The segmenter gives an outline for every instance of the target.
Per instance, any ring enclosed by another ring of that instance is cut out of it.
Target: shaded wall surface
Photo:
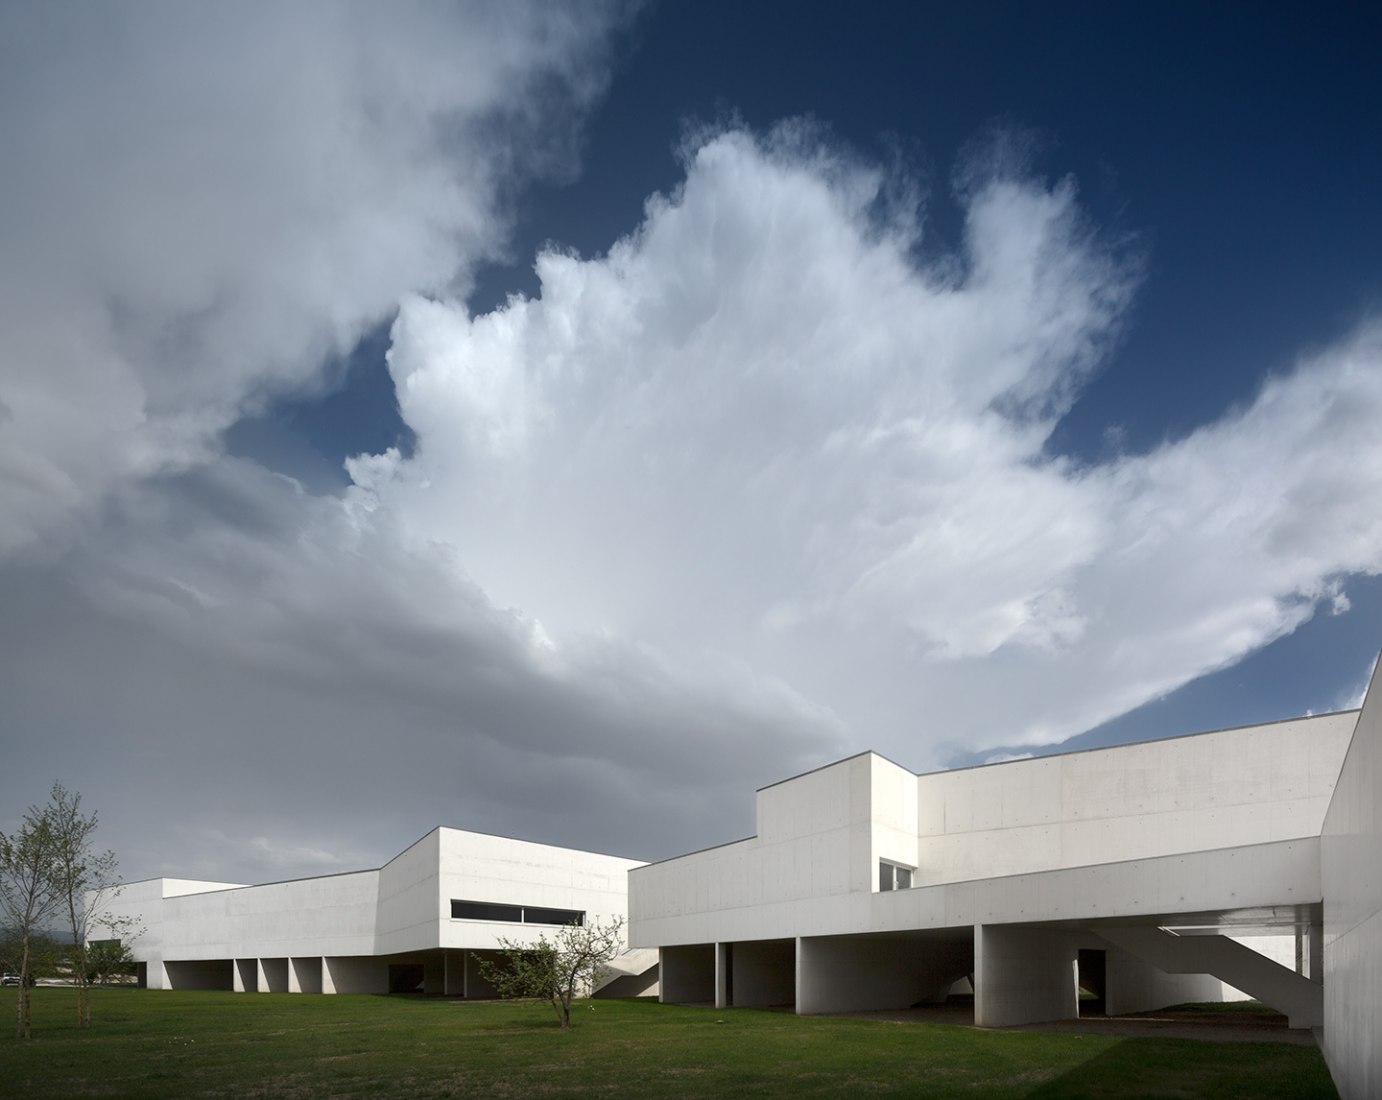
[[[1324,896],[1324,1055],[1343,1100],[1371,1100],[1382,1095],[1382,697],[1382,687],[1375,672],[1325,820],[1321,853]]]

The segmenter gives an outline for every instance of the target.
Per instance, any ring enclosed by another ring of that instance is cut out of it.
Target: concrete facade
[[[1092,1000],[1110,1012],[1141,1011],[1180,1002],[1255,997],[1289,1015],[1291,1026],[1317,1028],[1326,1022],[1323,972],[1354,943],[1371,958],[1382,958],[1382,883],[1359,868],[1370,857],[1376,871],[1382,747],[1367,756],[1354,735],[1359,712],[1346,712],[919,776],[873,753],[863,753],[757,791],[756,835],[630,871],[630,942],[661,951],[664,1001],[791,1005],[799,1013],[902,1008],[972,988],[977,1025],[1002,1026],[1074,1017]],[[1351,1027],[1376,1035],[1382,1019],[1357,1015],[1353,1004],[1382,1002],[1382,975],[1359,971],[1341,988],[1339,1013],[1353,1013]],[[1351,884],[1347,905],[1325,906],[1322,833]],[[1375,1094],[1377,1079],[1368,1078],[1358,1096]]]
[[[162,878],[128,885],[110,908],[147,926],[132,948],[149,987],[302,993],[420,991],[463,996],[491,996],[476,964],[502,940],[528,942],[578,915],[591,920],[628,915],[630,949],[616,962],[608,992],[719,1006],[789,1006],[801,1014],[901,1008],[972,993],[978,1026],[1006,1026],[1075,1017],[1092,1005],[1115,1015],[1183,1002],[1255,997],[1316,1032],[1344,1100],[1382,1096],[1382,706],[1376,676],[1360,710],[920,776],[868,751],[757,791],[755,836],[653,864],[450,829],[435,829],[379,869],[258,886]]]
[[[145,985],[152,988],[236,990],[240,992],[377,993],[414,990],[460,996],[493,995],[479,973],[478,959],[499,949],[501,940],[529,943],[571,921],[604,921],[627,914],[627,873],[638,861],[439,827],[378,869],[259,885],[157,878],[127,885],[106,910],[113,916],[133,917],[145,930],[130,944]],[[627,989],[647,993],[656,981],[656,953],[644,952],[627,956],[615,970]],[[91,938],[103,936],[98,922]]]
[[[1382,1096],[1382,685],[1375,670],[1325,821],[1322,845],[1322,872],[1324,892],[1324,1053],[1341,1095],[1346,1100]]]

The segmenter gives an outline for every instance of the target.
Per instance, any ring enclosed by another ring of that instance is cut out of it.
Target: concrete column
[[[796,937],[794,941],[794,962],[793,969],[794,991],[794,1010],[796,1014],[804,1014],[802,1003],[802,995],[804,976],[804,956],[803,947],[804,941],[803,937]]]
[[[264,960],[260,958],[255,959],[256,971],[256,990],[262,993],[266,993],[270,991],[270,987],[269,976],[264,965]]]
[[[259,989],[258,963],[257,959],[234,959],[232,965],[233,969],[232,978],[233,989],[237,992],[253,992]]]
[[[1068,932],[1013,925],[975,925],[975,1024],[984,1027],[1001,1027],[1078,1017],[1077,940]]]
[[[733,944],[718,941],[715,945],[715,987],[714,1002],[716,1008],[726,1008],[731,1006],[731,975]]]
[[[1307,938],[1307,966],[1305,974],[1311,981],[1322,984],[1324,971],[1323,960],[1324,956],[1323,947],[1323,925],[1316,923],[1309,926]]]
[[[287,961],[287,988],[289,993],[300,993],[303,991],[298,970],[295,959],[289,958]]]
[[[335,976],[326,957],[320,958],[321,974],[321,992],[324,994],[336,994]]]

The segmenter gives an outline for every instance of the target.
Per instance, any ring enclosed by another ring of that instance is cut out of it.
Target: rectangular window
[[[550,908],[530,907],[524,907],[523,918],[525,923],[582,926],[584,922],[585,912],[579,911]]]
[[[911,888],[913,880],[913,868],[885,861],[879,861],[879,890],[883,892],[907,889]]]
[[[479,920],[518,923],[583,926],[586,915],[584,911],[461,900],[453,899],[451,903],[451,915],[453,919]]]
[[[518,906],[474,901],[451,900],[451,914],[453,918],[476,920],[482,920],[518,923],[522,921],[522,908]]]

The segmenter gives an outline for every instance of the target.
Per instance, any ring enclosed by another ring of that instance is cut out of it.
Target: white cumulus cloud
[[[584,259],[553,248],[537,258],[542,293],[479,317],[446,300],[410,298],[396,322],[390,361],[403,414],[420,440],[412,460],[356,461],[370,499],[406,539],[449,545],[489,596],[565,632],[596,626],[686,652],[726,647],[834,709],[866,740],[917,764],[933,763],[941,746],[1050,741],[1076,733],[1241,657],[1299,625],[1321,603],[1341,607],[1343,578],[1382,566],[1382,521],[1362,503],[1382,488],[1380,330],[1370,323],[1267,384],[1247,406],[1186,438],[1089,468],[1049,453],[1049,434],[1116,339],[1138,283],[1136,253],[1085,224],[1073,182],[971,173],[961,194],[967,227],[959,256],[927,249],[923,225],[886,208],[883,173],[820,144],[807,127],[787,126],[764,138],[737,129],[711,135],[687,152],[685,183],[648,201],[644,223],[603,255]]]

